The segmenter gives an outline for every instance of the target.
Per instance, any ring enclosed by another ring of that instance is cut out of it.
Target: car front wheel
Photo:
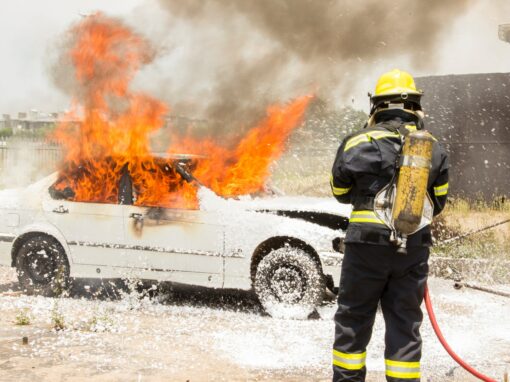
[[[255,277],[254,288],[260,302],[267,313],[276,318],[283,318],[306,319],[323,300],[325,289],[325,281],[319,265],[307,252],[299,248],[287,246],[272,251],[262,259],[258,265]]]
[[[50,297],[61,295],[69,286],[69,266],[63,248],[55,239],[42,235],[38,235],[30,238],[21,245],[16,257],[16,266],[20,287],[22,291],[30,295],[37,294]]]

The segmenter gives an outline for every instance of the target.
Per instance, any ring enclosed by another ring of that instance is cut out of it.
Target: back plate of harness
[[[392,219],[396,193],[396,184],[394,180],[377,193],[374,199],[373,210],[377,217],[385,223],[392,231],[396,231]],[[420,230],[426,226],[432,223],[433,215],[433,203],[428,193],[427,193],[424,205],[423,212],[419,226],[412,234]]]

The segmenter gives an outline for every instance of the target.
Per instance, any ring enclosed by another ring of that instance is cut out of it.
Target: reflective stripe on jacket
[[[385,245],[389,244],[390,230],[373,214],[373,199],[377,193],[391,181],[396,170],[396,162],[401,148],[402,142],[398,131],[404,126],[410,130],[416,129],[414,123],[396,118],[395,120],[382,122],[346,137],[339,147],[333,167],[330,182],[333,194],[338,201],[342,203],[352,204],[354,208],[347,231],[345,243],[368,243]],[[434,215],[438,214],[444,207],[448,191],[448,161],[446,153],[436,140],[433,149],[432,166],[430,172],[428,186],[428,192],[434,204]],[[431,241],[430,227],[426,227],[408,238],[408,246],[431,246]]]

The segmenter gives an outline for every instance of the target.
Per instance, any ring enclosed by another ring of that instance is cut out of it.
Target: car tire
[[[272,251],[262,259],[258,265],[255,276],[254,285],[255,292],[261,304],[267,313],[273,317],[280,318],[306,319],[322,303],[325,291],[325,280],[319,264],[304,249],[286,246]]]
[[[17,254],[15,263],[21,290],[25,293],[31,295],[41,295],[49,297],[53,297],[58,296],[69,289],[70,284],[69,271],[69,266],[63,247],[54,239],[44,235],[38,235],[29,238],[22,244]]]

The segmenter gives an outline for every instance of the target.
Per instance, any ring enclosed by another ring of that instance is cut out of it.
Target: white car
[[[334,199],[295,197],[243,197],[236,199],[223,199],[199,184],[200,208],[188,210],[137,206],[132,204],[110,204],[69,201],[69,195],[59,195],[52,186],[58,177],[56,173],[24,189],[0,191],[0,265],[16,267],[21,289],[27,293],[53,296],[65,289],[72,278],[137,278],[219,288],[254,289],[261,303],[268,313],[274,315],[294,309],[307,317],[322,301],[327,288],[332,290],[339,282],[341,249],[350,209],[338,204]],[[185,163],[174,158],[165,164],[182,169]],[[189,182],[194,180],[187,170],[178,173]]]

